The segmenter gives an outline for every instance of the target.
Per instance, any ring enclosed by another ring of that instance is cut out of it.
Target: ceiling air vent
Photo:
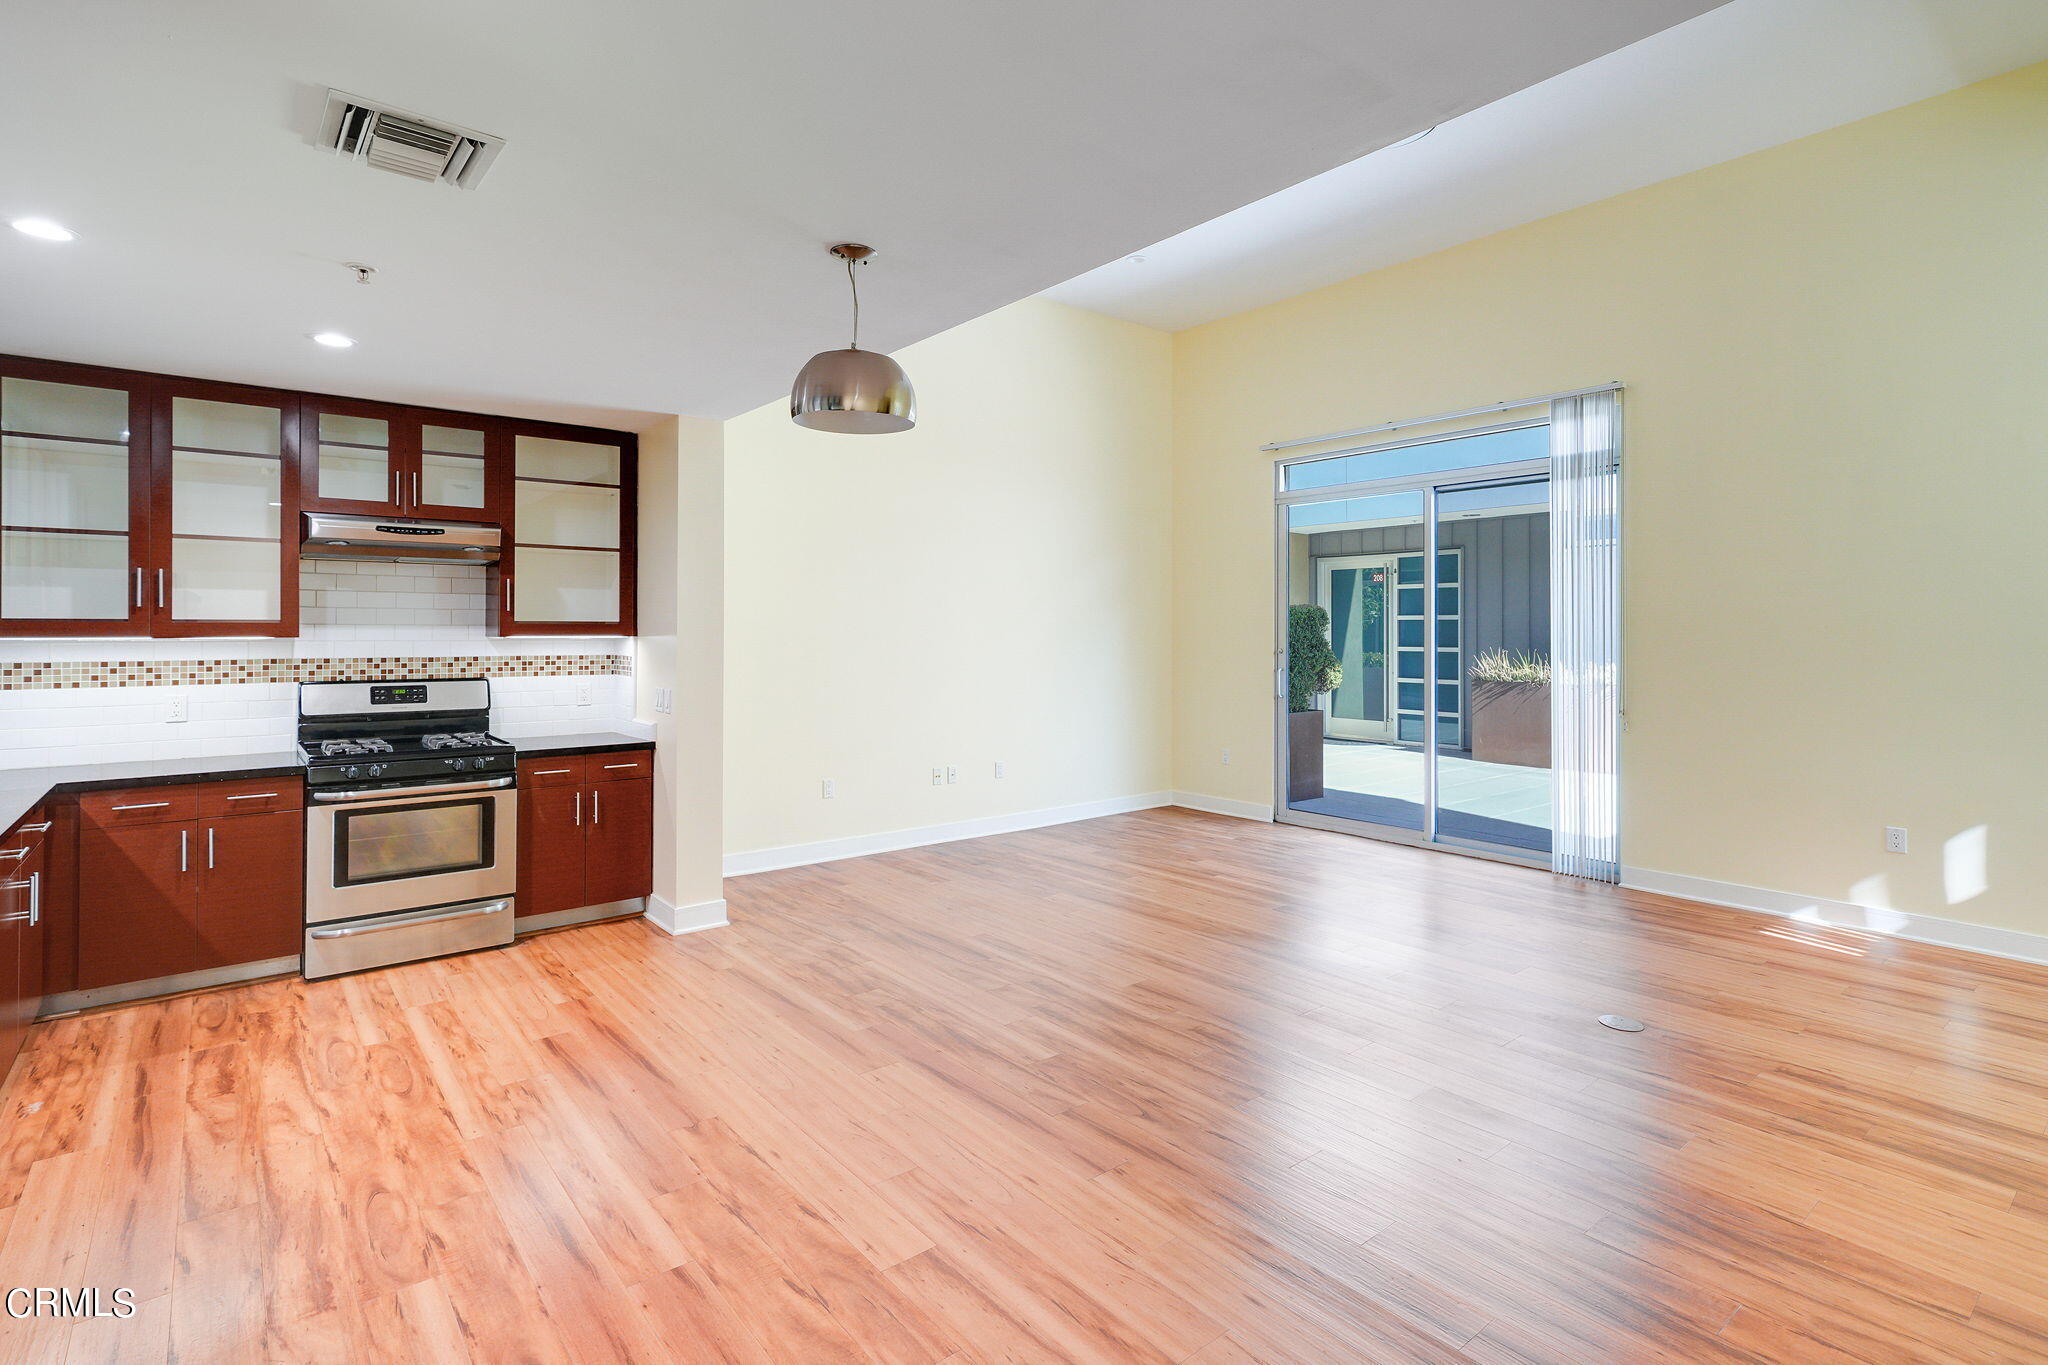
[[[377,104],[343,92],[329,90],[321,137],[322,146],[377,168],[419,180],[469,188],[477,184],[503,145],[501,138]]]

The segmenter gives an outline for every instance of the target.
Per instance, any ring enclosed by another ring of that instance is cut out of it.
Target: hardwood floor
[[[51,1361],[1170,1361],[1611,1362],[2044,1360],[2048,1349],[2048,971],[1568,882],[1536,871],[1169,809],[735,880],[732,928],[671,940],[636,920],[561,932],[510,949],[321,983],[267,982],[42,1025],[13,1076],[0,1141],[0,1285],[131,1288],[140,1307],[130,1320],[0,1321],[0,1358]],[[1640,1035],[1600,1028],[1604,1010],[1650,1020]]]

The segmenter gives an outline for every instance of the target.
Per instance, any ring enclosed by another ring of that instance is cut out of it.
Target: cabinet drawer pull
[[[52,826],[52,822],[47,820],[41,822],[19,825],[18,830],[24,833],[42,833],[48,831]]]
[[[642,765],[637,762],[608,764],[604,765],[607,770],[632,768],[636,769]]]
[[[0,858],[19,860],[24,859],[31,850],[27,847],[16,849],[0,850]]]
[[[232,795],[227,796],[226,800],[232,801],[237,800],[268,799],[276,799],[280,793],[274,792],[260,793]]]
[[[535,770],[530,772],[528,776],[567,775],[574,770],[568,769],[556,769],[552,770]]]
[[[168,807],[171,803],[167,801],[125,804],[111,806],[110,810],[115,812],[142,809],[147,809]]]

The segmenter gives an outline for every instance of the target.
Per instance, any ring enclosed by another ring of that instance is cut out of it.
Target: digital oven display
[[[405,685],[371,685],[370,698],[372,706],[422,704],[428,701],[428,688],[423,684]]]

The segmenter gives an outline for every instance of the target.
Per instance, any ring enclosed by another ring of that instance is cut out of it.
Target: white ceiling
[[[2040,0],[1736,0],[1717,9],[1448,122],[1420,140],[1379,151],[1141,250],[1143,263],[1120,259],[1045,292],[1052,298],[1162,328],[1180,330],[1928,97],[2048,57],[2048,4]]]
[[[724,417],[774,398],[810,352],[844,342],[844,281],[822,247],[837,239],[867,240],[882,253],[864,273],[868,344],[891,349],[943,330],[1700,12],[1714,0],[1266,0],[1035,0],[1031,3],[603,0],[361,0],[341,5],[246,0],[101,0],[10,6],[0,56],[0,221],[39,214],[72,226],[80,240],[58,247],[0,230],[0,350],[370,396],[641,424],[662,411]],[[426,185],[345,163],[311,145],[328,86],[506,137],[508,146],[474,192]],[[322,328],[357,336],[355,350],[328,352],[305,339]],[[380,271],[361,288],[339,263],[360,260]]]

